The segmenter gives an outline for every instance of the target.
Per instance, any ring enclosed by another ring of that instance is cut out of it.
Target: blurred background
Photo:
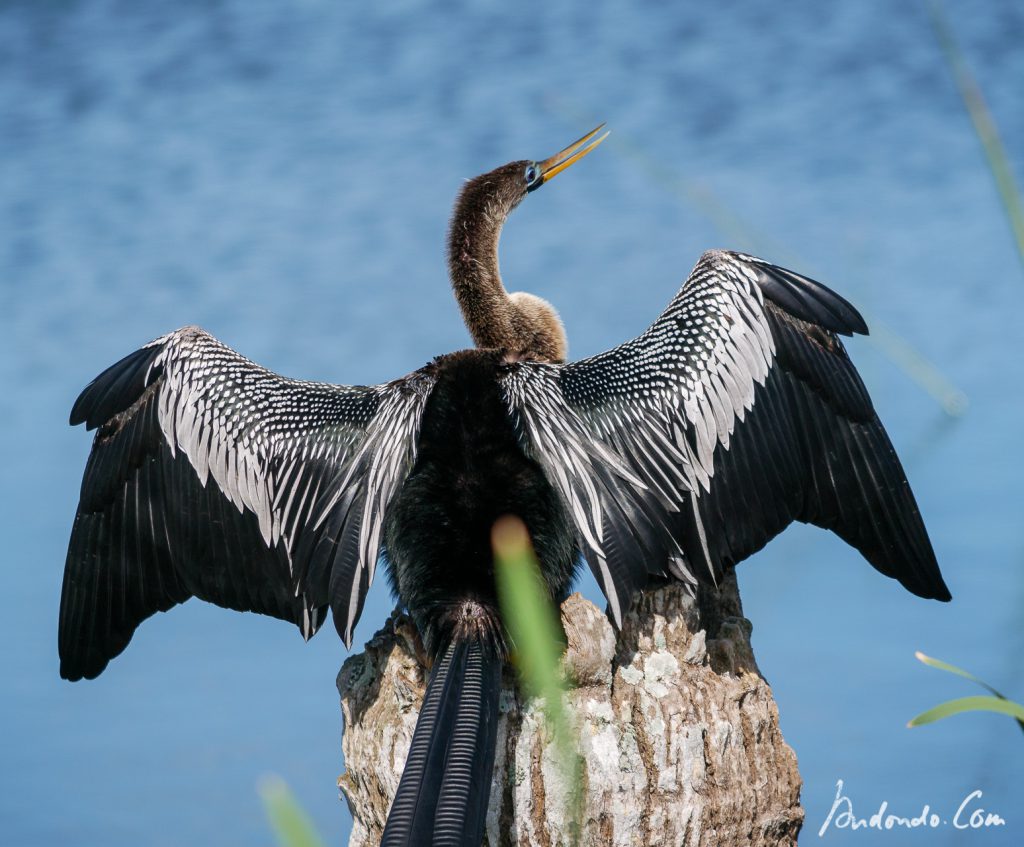
[[[858,815],[931,809],[950,817],[968,793],[984,792],[973,805],[1001,814],[1007,826],[980,832],[825,833],[823,841],[869,844],[1024,844],[1024,757],[1020,730],[1006,717],[973,714],[912,730],[906,720],[942,700],[976,692],[965,682],[915,663],[915,649],[967,667],[1018,700],[1024,697],[1024,401],[1021,344],[1024,271],[994,183],[924,3],[550,4],[546,3],[124,2],[5,2],[0,9],[0,421],[5,559],[0,609],[3,751],[0,761],[0,840],[9,845],[272,844],[255,787],[265,773],[284,776],[330,844],[343,844],[351,823],[334,781],[343,768],[335,675],[347,653],[330,626],[307,646],[290,625],[192,602],[144,623],[128,650],[95,682],[59,681],[55,630],[64,556],[90,436],[65,424],[76,393],[105,366],[169,329],[196,322],[253,360],[288,375],[347,383],[385,382],[469,341],[446,281],[444,239],[449,208],[462,180],[512,159],[545,157],[603,120],[614,132],[600,151],[524,204],[507,225],[501,251],[506,283],[547,297],[562,310],[574,357],[592,354],[636,335],[662,310],[704,248],[732,246],[822,279],[862,308],[875,335],[848,344],[907,469],[955,601],[948,606],[916,599],[877,573],[834,536],[795,526],[738,570],[760,668],[775,689],[785,736],[797,752],[804,780],[805,842],[815,841],[841,779]],[[998,123],[1015,173],[1024,182],[1024,7],[1010,0],[948,10],[949,23]],[[384,620],[393,603],[378,579],[356,632],[360,646]]]

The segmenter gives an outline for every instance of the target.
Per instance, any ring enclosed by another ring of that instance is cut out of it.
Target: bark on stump
[[[676,584],[646,593],[635,603],[618,638],[603,612],[576,593],[561,606],[568,642],[565,664],[574,687],[568,695],[568,710],[575,720],[582,765],[583,812],[574,833],[565,812],[567,786],[539,708],[519,698],[511,671],[506,672],[498,734],[498,746],[486,829],[489,847],[512,845],[655,845],[697,847],[795,844],[804,814],[799,802],[801,784],[795,754],[782,738],[772,691],[759,672],[749,643],[751,624],[743,617],[734,577],[730,575],[720,591],[702,591],[694,601]],[[347,770],[338,780],[355,820],[349,847],[377,846],[407,755],[424,689],[425,671],[415,656],[413,627],[405,615],[395,614],[360,653],[346,660],[337,678],[344,716],[343,748]]]

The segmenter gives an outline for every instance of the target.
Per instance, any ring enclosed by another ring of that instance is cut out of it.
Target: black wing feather
[[[295,623],[307,638],[316,631],[328,605],[333,605],[340,634],[349,642],[372,574],[378,538],[359,534],[363,507],[370,501],[386,503],[392,489],[411,463],[415,424],[431,379],[418,373],[388,386],[351,388],[285,380],[241,358],[200,330],[188,327],[142,348],[103,372],[80,394],[70,420],[98,429],[87,465],[68,551],[60,611],[59,644],[62,677],[74,679],[95,677],[128,643],[136,627],[148,617],[195,596],[231,609],[262,613]],[[378,489],[371,490],[367,469],[378,462]],[[388,401],[388,416],[377,414],[383,401]]]
[[[753,257],[736,255],[737,259],[745,262],[757,271],[758,277],[757,282],[764,296],[798,319],[839,335],[868,334],[868,328],[863,318],[851,304],[839,295],[817,282],[787,269],[776,266]]]
[[[524,421],[524,446],[546,467],[580,530],[580,546],[604,590],[616,622],[649,572],[667,569],[689,581],[715,583],[723,571],[760,549],[795,519],[826,527],[857,548],[873,566],[920,596],[942,600],[950,598],[904,472],[860,378],[836,334],[867,333],[863,319],[845,299],[808,278],[748,256],[714,250],[704,255],[670,306],[643,336],[597,356],[563,366],[521,364],[506,378],[506,396],[516,419]],[[595,493],[600,522],[594,523]]]
[[[831,530],[860,551],[877,570],[897,580],[917,596],[946,601],[950,598],[905,473],[860,378],[838,338],[823,329],[867,331],[858,315],[845,314],[853,307],[821,285],[781,269],[773,269],[770,278],[799,281],[804,303],[827,304],[831,315],[843,321],[828,322],[819,312],[817,325],[805,321],[816,314],[809,308],[796,315],[780,308],[776,290],[766,292],[765,312],[775,345],[776,359],[765,385],[757,389],[754,407],[735,431],[728,449],[717,449],[712,489],[697,498],[717,565],[732,566],[757,551],[795,519]],[[741,491],[746,499],[743,511],[737,511],[732,491]]]
[[[103,371],[83,390],[73,406],[70,416],[70,424],[74,426],[83,423],[91,430],[101,426],[129,408],[142,394],[147,384],[146,378],[154,362],[162,351],[161,345],[151,344],[131,353]],[[160,374],[150,374],[150,382]]]

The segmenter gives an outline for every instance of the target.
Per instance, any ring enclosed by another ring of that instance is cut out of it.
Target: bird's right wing
[[[864,387],[836,334],[867,332],[861,316],[846,301],[816,282],[753,257],[713,250],[704,255],[667,309],[643,335],[597,356],[565,365],[513,363],[503,380],[506,399],[527,453],[537,460],[560,493],[577,527],[580,546],[607,598],[613,618],[619,623],[634,593],[654,573],[670,572],[690,583],[715,583],[724,568],[749,556],[796,519],[831,529],[857,548],[878,569],[921,596],[950,599],[906,477]]]
[[[59,642],[62,676],[71,679],[95,677],[128,643],[136,627],[149,616],[195,596],[229,608],[255,611],[294,622],[308,639],[317,629],[329,604],[339,632],[349,645],[377,559],[384,511],[412,465],[421,411],[433,382],[428,368],[383,386],[340,386],[286,379],[248,361],[200,329],[189,326],[156,340],[104,371],[80,394],[70,420],[98,429],[85,472],[66,563],[60,613]]]

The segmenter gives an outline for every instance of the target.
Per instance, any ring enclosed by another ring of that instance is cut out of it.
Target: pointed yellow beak
[[[608,136],[609,130],[595,139],[594,137],[604,128],[605,124],[602,124],[553,156],[543,161],[538,164],[541,178],[538,185],[548,181],[595,149]]]

